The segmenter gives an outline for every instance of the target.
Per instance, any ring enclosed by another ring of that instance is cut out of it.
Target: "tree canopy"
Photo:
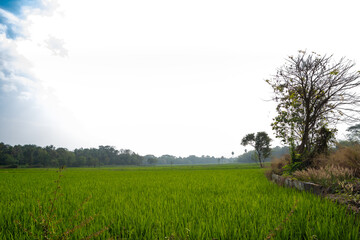
[[[317,154],[326,152],[331,141],[334,137],[336,130],[336,125],[339,121],[354,122],[359,120],[358,116],[360,99],[356,89],[360,84],[360,71],[353,70],[354,64],[352,61],[342,58],[338,61],[333,60],[333,55],[328,56],[326,55],[322,56],[313,52],[299,51],[297,56],[289,56],[285,64],[277,70],[277,74],[271,79],[266,81],[272,88],[274,92],[274,99],[278,104],[276,109],[277,115],[273,120],[272,127],[275,132],[277,137],[282,139],[283,143],[291,145],[294,153],[291,161],[304,163],[304,166],[311,164],[311,160]]]
[[[255,148],[255,160],[259,162],[260,167],[264,167],[264,160],[268,157],[270,156],[271,150],[270,145],[271,139],[266,132],[259,132],[255,134],[253,133],[248,134],[244,136],[241,142],[242,146],[250,145]]]
[[[357,125],[354,125],[348,128],[347,131],[350,133],[347,136],[349,140],[353,142],[360,143],[360,124],[355,124]]]
[[[152,155],[148,155],[142,156],[128,149],[122,149],[118,150],[111,146],[100,146],[97,148],[80,148],[72,151],[65,148],[57,148],[52,145],[44,147],[33,145],[17,145],[13,146],[0,142],[0,168],[7,167],[59,167],[63,166],[72,167],[94,167],[107,166],[130,165],[145,165],[168,164],[214,164],[218,162],[218,158],[212,156],[204,155],[200,157],[193,155],[186,157],[178,157],[170,155],[163,155],[159,157]],[[223,158],[220,160],[224,163],[234,162],[235,158]]]

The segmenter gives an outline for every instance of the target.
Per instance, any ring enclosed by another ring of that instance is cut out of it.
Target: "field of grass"
[[[62,194],[54,204],[57,232],[64,232],[75,227],[72,239],[80,239],[102,230],[106,230],[97,239],[264,239],[271,236],[275,239],[359,239],[360,220],[343,207],[308,193],[279,187],[266,179],[263,170],[253,165],[209,165],[205,166],[185,166],[106,168],[97,169],[75,168],[64,170],[60,181],[61,189],[56,192]],[[49,200],[56,187],[55,180],[59,177],[55,169],[0,169],[0,239],[29,239],[29,235],[21,228],[26,228],[30,232],[41,235],[41,229],[37,228],[34,219],[41,214],[37,200],[43,205],[42,216],[50,204]],[[85,203],[81,203],[90,196],[92,197]],[[88,220],[89,224],[81,225]],[[21,227],[15,222],[19,220]],[[80,206],[84,207],[78,211]]]

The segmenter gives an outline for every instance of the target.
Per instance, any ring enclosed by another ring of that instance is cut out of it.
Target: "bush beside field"
[[[283,175],[303,181],[315,183],[323,186],[329,190],[327,190],[329,194],[337,194],[336,199],[340,199],[347,204],[354,206],[357,212],[359,211],[360,201],[360,144],[354,143],[353,144],[341,145],[340,144],[328,154],[322,154],[315,157],[313,163],[310,167],[302,170],[298,170],[289,174],[286,170],[290,162],[290,155],[285,155],[280,158],[274,158],[271,164],[271,169],[266,175],[269,176],[273,173],[280,175],[285,174]]]

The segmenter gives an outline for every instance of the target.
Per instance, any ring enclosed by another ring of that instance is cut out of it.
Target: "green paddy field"
[[[72,168],[63,170],[60,180],[61,188],[56,191],[57,197],[52,209],[49,199],[53,199],[59,176],[55,169],[0,169],[0,239],[44,239],[44,231],[54,239],[80,239],[100,233],[95,239],[255,239],[360,239],[359,229],[360,221],[353,213],[347,212],[346,208],[311,194],[283,188],[268,181],[264,175],[264,169],[258,169],[256,165],[208,165],[202,166],[132,167],[104,168]],[[42,227],[40,219],[51,211],[56,215],[49,221],[47,231]]]

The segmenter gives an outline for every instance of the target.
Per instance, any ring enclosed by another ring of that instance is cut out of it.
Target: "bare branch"
[[[360,120],[360,97],[357,93],[356,88],[360,86],[360,71],[352,71],[355,65],[352,61],[342,58],[338,61],[333,61],[333,55],[328,55],[321,56],[315,53],[308,54],[306,51],[299,51],[298,56],[294,57],[290,56],[286,61],[285,65],[278,69],[276,74],[272,79],[267,81],[274,90],[274,99],[278,104],[277,110],[278,114],[272,125],[277,137],[282,138],[286,143],[295,142],[300,142],[298,149],[301,154],[306,152],[310,146],[321,138],[321,132],[330,134],[336,130],[334,129],[323,130],[329,125],[335,126],[338,121],[351,122]]]

